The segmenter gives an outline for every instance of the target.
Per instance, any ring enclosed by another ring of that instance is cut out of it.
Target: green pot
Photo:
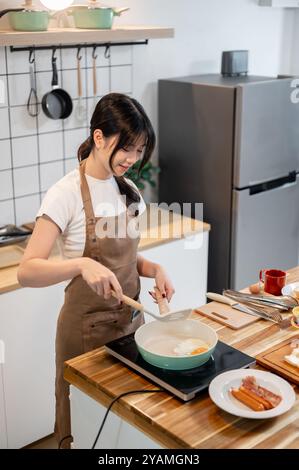
[[[135,333],[135,340],[138,350],[145,361],[156,367],[171,370],[185,370],[198,367],[206,363],[210,358],[214,351],[218,341],[217,333],[210,327],[197,320],[177,320],[179,321],[167,322],[155,321],[142,325]],[[185,339],[192,338],[198,338],[209,345],[209,349],[205,352],[199,354],[180,356],[162,354],[155,350],[155,346],[153,342],[153,338],[162,338],[166,343],[170,338],[178,336]]]
[[[85,29],[110,29],[112,28],[114,16],[120,16],[123,12],[128,10],[130,8],[115,9],[107,7],[92,8],[84,7],[78,6],[80,7],[71,7],[69,11],[73,15],[76,28]]]
[[[16,9],[8,9],[0,12],[0,18],[6,14],[8,14],[9,22],[12,29],[18,31],[44,31],[48,29],[49,18],[49,14],[47,11],[43,11]]]

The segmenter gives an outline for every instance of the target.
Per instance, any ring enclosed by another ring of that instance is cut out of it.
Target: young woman
[[[162,266],[148,261],[137,253],[139,237],[129,235],[129,230],[125,231],[125,236],[103,236],[98,230],[99,224],[103,227],[102,222],[113,222],[118,227],[121,220],[125,222],[125,228],[136,221],[136,216],[145,210],[145,205],[135,185],[124,176],[130,167],[141,158],[141,167],[149,160],[155,145],[155,135],[151,124],[142,106],[134,99],[118,93],[112,93],[105,96],[98,102],[90,122],[90,136],[78,149],[79,168],[69,173],[48,190],[38,213],[36,224],[18,271],[18,279],[21,285],[28,287],[42,287],[72,279],[65,290],[65,300],[58,319],[56,341],[56,415],[55,432],[60,448],[68,448],[72,439],[70,419],[69,388],[63,377],[63,365],[66,360],[103,345],[108,342],[133,332],[144,322],[143,315],[122,304],[123,293],[137,300],[140,292],[140,276],[153,278],[161,293],[170,301],[174,291],[172,284]],[[62,246],[65,259],[58,261],[48,260],[52,248],[58,236]]]

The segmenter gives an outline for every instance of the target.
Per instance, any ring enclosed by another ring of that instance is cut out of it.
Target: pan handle
[[[160,314],[163,315],[169,313],[170,311],[169,305],[167,299],[163,297],[160,291],[157,286],[154,286],[154,290],[156,295],[157,302],[159,309]]]
[[[58,79],[57,66],[57,62],[56,64],[57,58],[56,59],[55,54],[53,50],[52,59],[52,69],[53,73],[52,78],[52,84],[51,82],[52,88],[57,88],[58,86]]]
[[[7,9],[0,11],[0,18],[6,14],[10,12],[15,12],[24,11],[24,9],[22,8],[19,8],[15,9]]]

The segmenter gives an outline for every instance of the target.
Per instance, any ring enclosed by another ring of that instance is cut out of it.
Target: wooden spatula
[[[159,307],[160,315],[158,315],[148,310],[140,303],[136,301],[125,295],[123,295],[123,302],[128,305],[135,309],[146,313],[152,317],[159,321],[168,322],[187,319],[191,313],[191,309],[180,311],[173,312],[169,312],[169,308],[168,304],[167,299],[163,298],[158,288],[155,287],[156,296],[157,294],[156,289],[158,290],[159,300],[157,296],[157,301]],[[116,298],[116,293],[112,290],[112,295]]]

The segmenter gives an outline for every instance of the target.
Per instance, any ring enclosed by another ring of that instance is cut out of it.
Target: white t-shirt
[[[79,169],[77,168],[66,175],[51,187],[46,194],[36,217],[39,217],[45,214],[53,220],[61,230],[61,234],[58,241],[61,253],[63,257],[68,258],[79,257],[83,255],[86,235],[85,230],[85,214],[81,194]],[[118,215],[126,210],[126,206],[120,194],[118,186],[114,177],[104,180],[100,180],[90,176],[86,175],[87,182],[89,187],[94,212],[96,217],[111,216]],[[140,194],[139,214],[143,213],[147,208]],[[138,191],[136,186],[130,179],[125,180]]]

